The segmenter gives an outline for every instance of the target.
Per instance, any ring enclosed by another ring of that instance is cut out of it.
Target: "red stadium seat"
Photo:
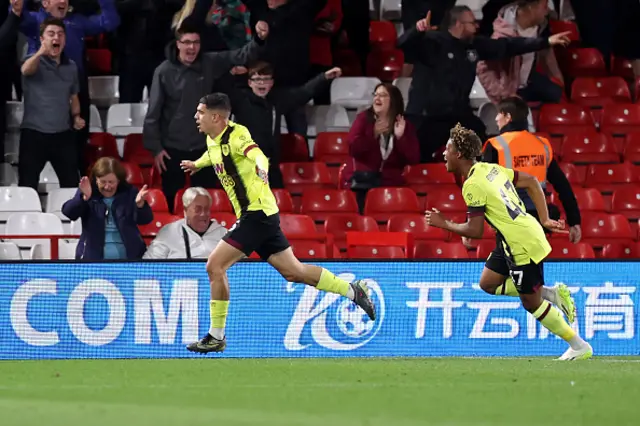
[[[561,163],[560,166],[562,170],[565,174],[570,183],[574,186],[576,185],[583,186],[585,181],[586,175],[586,167],[575,166],[574,164],[568,163]]]
[[[371,217],[367,216],[363,216],[353,213],[332,216],[328,217],[324,224],[324,232],[334,236],[334,243],[341,249],[346,249],[346,232],[352,231],[361,232],[378,232],[379,228],[377,222]]]
[[[120,160],[120,155],[118,151],[117,142],[115,136],[109,133],[104,133],[91,133],[88,145],[90,147],[95,151],[96,159],[102,157],[112,157]]]
[[[320,221],[324,222],[328,217],[347,213],[358,213],[359,209],[355,195],[351,190],[331,189],[309,189],[304,192],[302,196],[301,213],[311,216],[316,221]]]
[[[616,149],[615,144],[610,136],[599,133],[593,131],[582,133],[576,133],[564,136],[562,147],[562,158],[564,162],[577,163],[620,163],[620,157]]]
[[[595,124],[592,116],[586,108],[582,106],[571,104],[546,104],[541,107],[540,113],[539,130],[554,135],[556,134],[563,135],[574,133],[581,133],[595,130]]]
[[[602,248],[602,257],[610,259],[636,259],[640,258],[640,244],[632,241],[627,242],[607,243]]]
[[[640,168],[629,163],[623,163],[619,164],[594,164],[589,166],[586,177],[585,186],[595,188],[604,193],[612,193],[615,189],[632,184],[636,184],[640,183]]]
[[[354,246],[348,254],[348,258],[353,259],[402,259],[406,258],[404,251],[400,247],[382,246]]]
[[[487,259],[496,246],[496,240],[487,240],[483,239],[478,242],[476,248],[476,258],[481,259]]]
[[[314,161],[322,162],[333,165],[340,165],[350,160],[349,152],[348,133],[346,132],[321,132],[318,133],[315,141],[313,153],[314,157]]]
[[[369,43],[373,49],[382,50],[392,50],[396,48],[397,42],[397,32],[393,23],[389,21],[371,21],[369,31]]]
[[[316,188],[331,188],[335,187],[333,183],[328,169],[326,164],[317,162],[294,162],[292,163],[281,163],[280,168],[282,173],[285,186],[292,194],[301,194],[305,189]]]
[[[280,134],[281,150],[281,162],[306,162],[310,160],[308,144],[304,136],[292,133]]]
[[[385,248],[384,251],[390,253],[396,252],[398,248],[402,253],[402,257],[413,258],[413,252],[414,242],[412,234],[401,232],[366,232],[348,231],[346,234],[347,251],[348,257],[352,258],[362,253],[368,253],[372,254]],[[380,254],[380,257],[385,257],[385,254]],[[370,249],[363,249],[360,247],[367,247]],[[371,248],[375,249],[372,252]]]
[[[124,168],[126,173],[126,181],[130,184],[139,188],[141,188],[144,184],[144,179],[141,170],[137,164],[122,162]]]
[[[147,201],[151,208],[153,212],[163,212],[168,213],[169,209],[167,201],[164,194],[161,190],[157,189],[149,189]]]
[[[633,238],[631,227],[627,219],[622,214],[607,214],[605,213],[592,212],[583,214],[582,219],[582,229],[584,242],[597,246],[602,246],[608,243],[632,240]]]
[[[573,21],[557,20],[549,20],[550,30],[552,34],[556,34],[564,32],[571,32],[568,36],[572,44],[579,43],[580,41],[580,37],[577,24]]]
[[[460,189],[456,187],[452,188],[447,187],[440,190],[434,190],[427,195],[427,209],[430,210],[435,208],[443,212],[467,212],[467,206],[464,200]]]
[[[382,81],[387,82],[391,82],[400,76],[404,63],[404,53],[400,50],[395,49],[393,50],[374,50],[369,53],[367,57],[367,76],[376,77]]]
[[[165,225],[181,219],[181,216],[172,215],[168,213],[163,213],[155,213],[153,220],[150,224],[144,225],[139,225],[138,227],[142,235],[149,237],[156,236],[160,229]]]
[[[457,188],[454,175],[448,172],[443,163],[430,163],[426,164],[409,165],[405,167],[403,174],[406,184],[420,195],[428,194],[435,189],[441,189],[445,185],[450,185],[451,190]]]
[[[612,201],[612,212],[621,214],[630,219],[640,219],[640,185],[637,186],[632,186],[616,189],[613,194]]]
[[[560,66],[564,73],[570,77],[602,77],[607,75],[608,73],[602,54],[596,48],[571,48],[566,50],[558,50],[558,61]]]
[[[392,215],[400,213],[421,213],[419,202],[416,193],[412,190],[408,188],[402,188],[391,187],[387,188],[375,188],[370,190],[367,194],[365,203],[364,214],[372,217],[378,221],[382,222],[386,222]]]
[[[101,48],[97,49],[86,49],[86,55],[88,67],[92,76],[97,74],[104,75],[108,75],[112,74],[112,57],[110,49],[104,49]]]
[[[623,135],[630,132],[640,131],[640,104],[611,104],[605,106],[603,109],[601,127],[601,132],[616,135]]]
[[[280,223],[282,231],[286,235],[294,237],[297,236],[301,236],[317,234],[315,223],[311,217],[306,215],[292,214],[280,214]]]
[[[334,258],[333,253],[327,253],[327,244],[319,241],[305,240],[291,240],[290,242],[293,253],[299,259],[321,259]]]
[[[233,207],[225,191],[221,189],[208,189],[208,191],[212,197],[211,212],[225,212],[232,213],[234,212]],[[186,189],[182,188],[176,194],[174,200],[174,213],[177,215],[184,215],[184,207],[182,201],[182,197]]]
[[[139,165],[145,165],[150,166],[154,164],[154,155],[143,146],[143,135],[133,133],[126,135],[124,141],[123,160],[129,162],[135,163]]]
[[[624,79],[629,81],[634,80],[635,76],[633,70],[632,64],[628,59],[619,57],[614,57],[612,63],[612,74],[616,76],[622,77]]]
[[[552,259],[592,259],[596,257],[593,249],[589,244],[582,242],[575,244],[570,242],[566,239],[554,239],[551,241],[552,251],[548,257]]]
[[[591,188],[574,187],[573,189],[580,211],[594,211],[605,212],[605,203],[601,193],[597,189]],[[550,198],[550,202],[560,207],[562,206],[558,196],[555,192]]]
[[[460,243],[451,243],[435,241],[419,241],[415,246],[414,257],[418,259],[431,259],[435,258],[442,259],[465,259],[469,258],[468,252],[465,246]]]
[[[391,217],[387,223],[386,228],[388,232],[404,232],[411,233],[416,241],[421,240],[435,240],[446,241],[449,237],[449,233],[442,229],[433,227],[428,224],[426,218],[421,214],[399,214]]]
[[[211,212],[211,218],[216,220],[219,224],[228,229],[230,229],[238,220],[235,214],[231,213],[221,212]]]
[[[288,190],[284,189],[272,189],[272,191],[276,200],[280,213],[293,213],[295,212],[293,200]]]
[[[571,99],[573,103],[591,107],[597,106],[601,106],[616,102],[625,103],[631,103],[632,99],[629,87],[622,77],[612,77],[584,77],[578,78],[572,83],[571,90]]]
[[[624,161],[633,163],[638,164],[640,163],[640,132],[633,132],[629,133],[625,136],[623,156]]]

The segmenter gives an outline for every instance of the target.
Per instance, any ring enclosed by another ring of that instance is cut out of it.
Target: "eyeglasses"
[[[265,83],[273,81],[273,78],[271,77],[254,77],[250,78],[250,81],[258,83]]]
[[[189,40],[185,40],[183,41],[179,41],[179,43],[187,46],[188,47],[200,46],[200,41]]]

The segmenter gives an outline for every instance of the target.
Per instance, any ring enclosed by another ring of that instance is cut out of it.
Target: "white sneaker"
[[[591,346],[587,342],[586,345],[580,349],[576,350],[570,348],[561,356],[556,360],[562,361],[566,361],[585,360],[591,358],[593,355],[593,350]]]

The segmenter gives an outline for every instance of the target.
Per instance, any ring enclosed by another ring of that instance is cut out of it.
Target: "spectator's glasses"
[[[384,92],[376,92],[372,93],[372,95],[374,98],[377,97],[386,98],[384,97],[389,97],[389,94]]]
[[[253,77],[249,79],[251,80],[250,81],[257,83],[268,83],[273,81],[273,77]]]
[[[180,40],[179,43],[188,47],[193,47],[201,45],[199,40],[196,41],[194,40]]]

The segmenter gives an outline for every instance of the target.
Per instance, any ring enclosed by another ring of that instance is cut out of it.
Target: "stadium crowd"
[[[0,131],[1,145],[0,220],[4,234],[0,258],[74,257],[88,260],[119,259],[206,258],[236,219],[212,167],[188,177],[180,167],[181,161],[194,161],[206,153],[206,140],[193,119],[200,98],[215,91],[229,95],[234,121],[247,127],[256,143],[270,160],[269,179],[281,209],[283,228],[299,258],[366,257],[485,257],[496,243],[488,226],[482,239],[469,241],[429,226],[422,212],[435,206],[463,221],[467,212],[458,187],[462,182],[445,173],[442,154],[451,129],[459,122],[486,141],[482,160],[533,174],[545,186],[553,219],[566,219],[571,234],[550,236],[555,257],[639,257],[640,177],[635,165],[640,158],[640,103],[632,103],[640,94],[640,46],[637,38],[640,3],[630,0],[603,2],[556,0],[412,0],[371,2],[357,0],[137,0],[11,0],[0,16]],[[31,239],[16,246],[10,235],[64,234],[57,249],[49,250],[49,243]],[[348,231],[370,232],[369,237],[347,236]],[[529,213],[536,214],[525,194],[521,194]]]

